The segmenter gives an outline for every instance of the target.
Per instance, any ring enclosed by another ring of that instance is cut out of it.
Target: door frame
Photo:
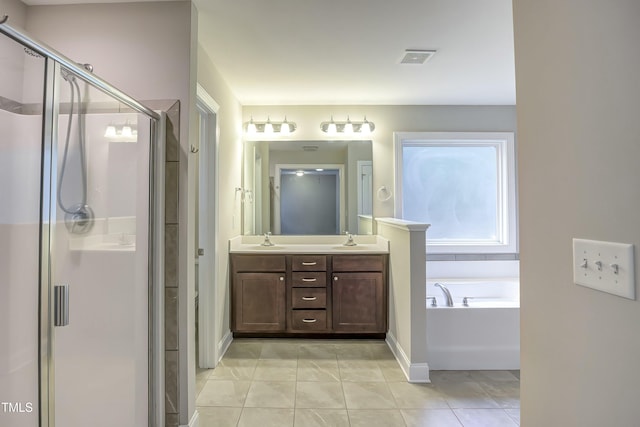
[[[217,212],[218,202],[218,171],[219,129],[217,117],[220,106],[207,92],[201,85],[197,83],[197,111],[200,116],[199,171],[198,235],[199,247],[205,250],[204,256],[198,256],[198,297],[199,311],[198,320],[199,362],[200,368],[214,368],[218,363],[220,357],[218,343],[220,339],[218,331],[216,317],[217,287],[217,260],[219,252],[217,241],[219,233],[219,222]]]

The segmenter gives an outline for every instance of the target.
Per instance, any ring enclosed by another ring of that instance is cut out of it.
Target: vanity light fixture
[[[297,129],[296,123],[287,120],[286,115],[283,121],[272,121],[268,115],[267,121],[255,121],[252,116],[249,121],[244,123],[244,129],[248,135],[264,134],[273,136],[280,135],[288,135]]]
[[[371,132],[375,129],[374,123],[367,120],[365,116],[363,121],[351,121],[348,115],[346,121],[335,121],[332,116],[330,121],[321,122],[320,127],[322,131],[330,135],[343,134],[348,135],[363,134],[367,134]]]
[[[125,122],[127,123],[119,125],[111,123],[107,126],[105,130],[104,137],[112,141],[123,142],[137,142],[137,127],[133,125],[128,121]]]

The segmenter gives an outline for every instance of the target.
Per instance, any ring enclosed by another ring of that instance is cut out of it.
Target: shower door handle
[[[61,326],[67,326],[69,322],[69,284],[64,284],[60,285],[54,285],[54,326],[58,327]]]

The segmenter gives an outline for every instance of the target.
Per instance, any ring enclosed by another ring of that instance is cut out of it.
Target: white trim
[[[218,355],[219,357],[218,362],[220,361],[228,349],[233,340],[233,336],[230,330],[227,330],[226,332],[218,344]]]
[[[198,299],[199,303],[199,360],[201,368],[214,368],[219,360],[217,345],[216,298],[218,286],[217,281],[216,267],[219,251],[217,238],[219,234],[218,201],[219,171],[218,162],[219,154],[219,129],[217,117],[219,106],[200,84],[197,84],[197,109],[202,118],[201,122],[199,148],[200,157],[199,196],[199,246],[205,250],[204,256],[200,258],[198,271],[199,285]]]
[[[414,363],[412,364],[409,358],[394,336],[391,332],[387,332],[386,342],[390,349],[394,355],[407,379],[411,383],[430,383],[429,370],[428,363]]]
[[[280,185],[281,169],[314,169],[318,168],[331,169],[337,169],[339,174],[338,176],[340,189],[339,224],[340,234],[344,233],[346,229],[346,199],[345,176],[345,168],[344,164],[276,164],[275,168],[274,185],[275,197],[273,209],[274,213],[274,234],[281,234],[280,199]]]
[[[498,240],[494,242],[480,241],[469,241],[459,242],[455,241],[434,243],[434,239],[428,240],[427,251],[432,254],[469,253],[518,253],[517,227],[515,141],[513,132],[394,132],[394,164],[395,168],[394,179],[395,193],[394,216],[402,219],[402,183],[403,169],[402,150],[404,146],[428,144],[468,146],[481,146],[492,145],[497,147],[498,157],[498,217],[500,226]]]
[[[210,111],[215,114],[219,111],[220,107],[218,103],[211,97],[203,86],[202,87],[198,82],[197,87],[197,98],[203,102]]]
[[[356,164],[357,168],[357,202],[358,200],[357,212],[358,216],[363,215],[367,215],[372,216],[373,212],[363,212],[364,206],[365,195],[371,198],[371,209],[373,206],[373,182],[371,178],[371,186],[370,191],[366,192],[363,191],[363,185],[362,178],[365,174],[363,171],[364,167],[367,166],[371,167],[371,174],[368,176],[372,177],[373,173],[372,160],[357,160]]]
[[[411,232],[416,231],[426,231],[430,226],[430,224],[420,223],[401,219],[395,218],[388,218],[385,217],[381,218],[377,218],[374,220],[378,223],[382,223],[391,227],[398,228],[402,230]]]

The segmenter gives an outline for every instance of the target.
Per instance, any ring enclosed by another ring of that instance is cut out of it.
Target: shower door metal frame
[[[62,67],[72,72],[89,84],[136,111],[150,117],[149,183],[148,306],[148,421],[149,427],[163,426],[164,422],[164,382],[163,333],[164,307],[163,218],[164,204],[163,191],[157,191],[164,183],[164,133],[165,114],[160,114],[148,108],[102,79],[92,74],[67,57],[24,33],[8,26],[6,16],[0,20],[0,32],[44,58],[45,62],[42,127],[41,180],[39,302],[39,403],[39,427],[55,427],[54,322],[52,306],[54,287],[52,269],[54,252],[52,228],[56,221],[57,145],[58,89],[57,85]]]

